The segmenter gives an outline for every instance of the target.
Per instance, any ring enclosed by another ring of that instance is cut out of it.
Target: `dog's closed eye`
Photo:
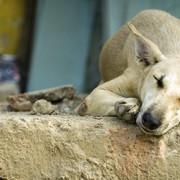
[[[160,88],[164,88],[164,85],[163,80],[164,76],[158,77],[157,78],[154,74],[153,76],[157,83],[157,86]]]

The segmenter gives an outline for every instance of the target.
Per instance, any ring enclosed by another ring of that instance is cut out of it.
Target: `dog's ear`
[[[162,60],[163,54],[162,54],[157,46],[149,40],[148,40],[143,37],[136,34],[135,33],[134,38],[135,52],[136,58],[138,62],[142,67],[146,67],[151,66],[157,63]]]
[[[150,40],[146,38],[138,31],[137,30],[132,24],[128,24],[132,32],[134,43],[135,50],[135,54],[137,61],[142,68],[150,67],[151,66],[157,63],[162,60],[166,59],[164,55],[161,52],[157,45]]]

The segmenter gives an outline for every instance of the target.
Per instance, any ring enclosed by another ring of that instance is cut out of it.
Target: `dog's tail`
[[[131,31],[135,34],[142,36],[141,34],[131,22],[128,22],[127,24]]]

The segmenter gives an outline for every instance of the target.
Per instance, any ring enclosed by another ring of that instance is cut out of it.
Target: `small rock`
[[[52,114],[56,109],[54,105],[53,105],[49,102],[46,100],[43,99],[39,100],[35,101],[35,102],[32,107],[31,112],[32,110],[32,114]]]
[[[21,94],[19,95],[13,95],[8,97],[7,100],[9,103],[11,108],[15,109],[13,110],[26,111],[30,111],[32,107],[32,103],[29,99],[29,98],[28,94]]]

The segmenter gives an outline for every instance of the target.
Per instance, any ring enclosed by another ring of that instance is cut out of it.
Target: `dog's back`
[[[146,38],[150,40],[159,47],[162,53],[168,57],[168,55],[177,55],[180,51],[180,22],[178,19],[163,11],[155,10],[145,10],[140,13],[132,19],[129,23],[133,24],[136,29]],[[131,53],[131,46],[132,42],[128,38],[131,31],[128,25],[126,24],[111,38],[107,42],[103,48],[100,57],[99,65],[102,78],[103,81],[107,81],[112,79],[122,74],[127,67],[127,61],[126,54]]]

